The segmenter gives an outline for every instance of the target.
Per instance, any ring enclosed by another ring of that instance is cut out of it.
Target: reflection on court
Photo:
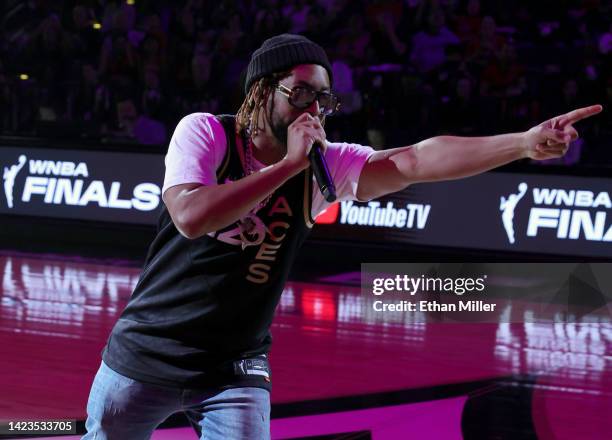
[[[560,438],[573,438],[564,434],[579,435],[587,420],[598,420],[589,429],[612,431],[609,415],[612,411],[612,323],[602,315],[586,315],[572,323],[507,322],[507,314],[535,314],[528,303],[501,307],[499,323],[449,323],[429,322],[413,313],[377,313],[356,285],[320,283],[288,282],[272,328],[274,339],[271,358],[274,381],[273,404],[280,404],[433,387],[501,377],[534,376],[534,424],[545,423],[547,432],[552,432]],[[110,330],[119,316],[138,280],[139,267],[49,256],[7,253],[0,255],[0,274],[2,281],[0,301],[0,394],[4,397],[0,403],[0,414],[3,419],[36,418],[41,419],[64,418],[83,420],[90,385],[100,360],[100,354]],[[576,396],[590,399],[587,406],[576,405]]]

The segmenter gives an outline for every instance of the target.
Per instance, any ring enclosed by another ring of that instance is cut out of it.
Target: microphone
[[[325,159],[321,145],[319,141],[315,141],[311,148],[309,155],[310,163],[320,190],[326,201],[330,203],[336,201],[336,189]]]

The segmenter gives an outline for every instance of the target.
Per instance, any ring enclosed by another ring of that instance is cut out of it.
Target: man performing
[[[308,154],[315,141],[322,146],[340,200],[370,200],[402,189],[413,183],[469,177],[521,158],[546,159],[562,156],[578,134],[572,124],[601,111],[601,105],[582,108],[554,118],[521,133],[475,138],[439,136],[405,147],[381,151],[354,144],[325,142],[324,121],[338,109],[338,101],[332,90],[331,65],[322,47],[301,36],[285,34],[268,39],[253,53],[247,71],[245,89],[247,96],[235,117],[196,113],[184,117],[176,128],[167,153],[163,197],[165,205],[143,271],[126,308],[113,329],[103,354],[103,361],[93,383],[87,408],[86,439],[136,440],[149,438],[155,428],[171,414],[183,410],[201,439],[269,439],[271,375],[267,355],[271,343],[270,326],[293,259],[313,225],[313,218],[327,206],[313,179]]]

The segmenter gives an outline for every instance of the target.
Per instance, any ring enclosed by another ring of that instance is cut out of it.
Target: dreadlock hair
[[[281,80],[291,75],[290,70],[285,72],[275,73],[259,79],[250,86],[249,91],[236,115],[236,132],[239,133],[246,130],[246,133],[250,136],[256,136],[263,128],[258,126],[260,111],[265,108],[267,101],[275,86]]]

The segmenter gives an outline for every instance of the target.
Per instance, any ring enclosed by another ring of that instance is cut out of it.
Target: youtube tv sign
[[[416,226],[421,229],[425,226],[431,206],[410,203],[403,207],[395,207],[393,201],[388,201],[382,206],[380,201],[371,201],[364,205],[356,203],[352,201],[344,201],[332,205],[318,216],[316,220],[316,224],[332,224],[338,221],[341,224],[397,228],[412,228]]]

